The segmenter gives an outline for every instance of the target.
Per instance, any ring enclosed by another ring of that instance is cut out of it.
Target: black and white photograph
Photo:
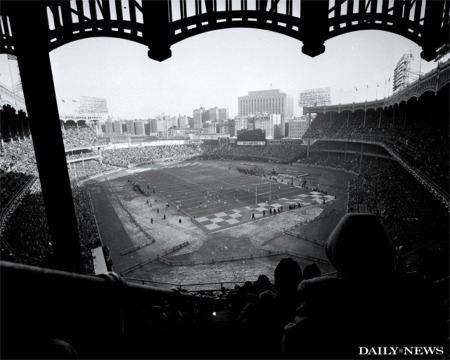
[[[450,0],[0,0],[0,359],[449,359],[450,329],[450,204],[449,133],[450,113]]]

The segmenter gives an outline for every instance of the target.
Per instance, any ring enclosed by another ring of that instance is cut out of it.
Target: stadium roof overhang
[[[299,0],[295,7],[293,1],[265,0],[232,2],[228,0],[203,1],[167,0],[152,1],[146,0],[134,0],[20,1],[2,1],[2,19],[0,52],[15,55],[13,22],[27,24],[25,12],[37,15],[31,10],[34,6],[44,8],[47,25],[42,34],[48,51],[76,40],[100,36],[114,37],[134,41],[149,47],[148,56],[154,60],[163,61],[171,56],[170,46],[187,38],[213,30],[240,27],[262,29],[272,31],[294,38],[303,42],[302,50],[306,55],[315,56],[325,52],[324,41],[349,32],[364,30],[381,30],[391,32],[407,38],[423,48],[421,56],[428,61],[435,59],[439,56],[440,49],[448,49],[449,41],[449,0],[395,1],[372,0],[368,2],[344,1],[325,1]]]

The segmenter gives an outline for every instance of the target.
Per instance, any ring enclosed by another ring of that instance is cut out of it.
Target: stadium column
[[[55,262],[54,266],[58,269],[71,272],[83,272],[81,252],[78,230],[66,160],[50,60],[48,48],[49,41],[46,2],[40,1],[21,1],[19,2],[8,2],[8,9],[10,13],[10,20],[26,104],[37,164],[51,238]]]
[[[173,31],[169,27],[169,18],[171,18],[170,3],[168,0],[160,0],[158,1],[143,1],[142,7],[143,9],[144,27],[143,36],[149,48],[148,57],[161,62],[171,57],[172,53],[170,48],[172,40]]]

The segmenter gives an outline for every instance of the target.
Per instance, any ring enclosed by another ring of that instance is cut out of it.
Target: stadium
[[[188,17],[185,1],[130,2],[130,20],[122,22],[121,7],[91,2],[24,2],[25,10],[7,1],[2,19],[2,52],[18,58],[24,97],[1,85],[1,224],[2,358],[358,358],[370,350],[388,346],[391,352],[376,354],[418,358],[447,358],[449,354],[449,108],[450,60],[438,61],[448,45],[449,1],[426,1],[421,15],[416,2],[367,2],[353,30],[347,17],[354,2],[302,2],[302,26],[314,26],[318,35],[293,36],[295,6],[284,0],[285,14],[276,9],[278,2],[255,1],[256,10],[248,9],[250,1],[242,1],[237,11],[244,26],[271,30],[303,41],[303,53],[312,56],[321,54],[324,40],[345,32],[335,21],[349,24],[348,31],[381,28],[415,40],[423,48],[422,58],[437,61],[438,66],[380,100],[345,103],[308,104],[302,109],[311,122],[302,139],[267,140],[263,130],[239,131],[235,143],[226,138],[207,140],[174,139],[105,137],[99,125],[107,111],[105,98],[83,97],[83,107],[90,116],[59,116],[48,53],[59,46],[90,36],[114,36],[149,46],[149,58],[161,61],[171,57],[170,45],[226,24],[236,3],[223,0],[225,10],[217,11],[218,1],[195,1],[197,14]],[[181,29],[176,38],[154,33],[169,27]],[[90,17],[84,14],[89,31],[72,20],[90,8]],[[213,28],[192,30],[192,24],[208,20]],[[325,34],[327,17],[333,9],[333,30]],[[142,12],[144,24],[133,25],[133,12]],[[275,22],[250,25],[248,16]],[[103,23],[112,11],[118,11],[111,27]],[[30,24],[37,30],[31,37],[22,24]],[[50,120],[46,126],[38,126],[36,120],[44,116]],[[180,20],[175,20],[172,5],[181,8]],[[411,30],[405,29],[402,17],[409,18]],[[168,25],[163,20],[167,8],[171,9]],[[48,30],[48,17],[52,17],[55,27]],[[288,24],[282,31],[276,22]],[[342,3],[348,13],[340,14]],[[44,70],[36,75],[35,65]]]

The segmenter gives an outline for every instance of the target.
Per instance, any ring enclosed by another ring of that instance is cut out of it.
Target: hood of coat
[[[359,276],[383,274],[393,271],[394,267],[394,252],[392,244],[385,229],[376,215],[370,214],[362,214],[351,213],[344,215],[330,235],[327,241],[325,249],[328,257],[340,276]]]

